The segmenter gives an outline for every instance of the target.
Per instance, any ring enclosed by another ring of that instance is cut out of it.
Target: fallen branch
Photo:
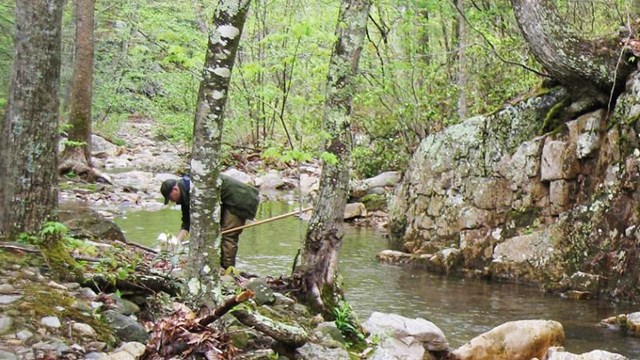
[[[32,246],[25,245],[21,245],[16,243],[4,242],[0,242],[0,248],[12,250],[16,250],[21,251],[32,253],[39,253],[42,252],[38,249]]]
[[[236,306],[245,301],[253,297],[254,293],[250,290],[245,290],[239,294],[226,299],[222,305],[213,310],[211,314],[196,321],[201,326],[205,327],[214,321],[218,319]]]
[[[246,326],[251,327],[271,337],[282,344],[296,348],[301,346],[308,342],[309,336],[303,328],[282,323],[256,313],[249,312],[244,310],[237,310],[232,313],[240,322]]]

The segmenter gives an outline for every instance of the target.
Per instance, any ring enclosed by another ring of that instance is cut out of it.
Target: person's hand
[[[189,232],[183,229],[181,229],[177,235],[176,237],[179,244],[180,244],[188,237],[189,233]]]

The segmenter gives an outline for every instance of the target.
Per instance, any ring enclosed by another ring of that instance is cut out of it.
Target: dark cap
[[[169,179],[167,180],[166,180],[162,183],[160,191],[164,197],[164,203],[166,206],[170,200],[169,196],[172,190],[177,183],[177,180],[173,179]]]

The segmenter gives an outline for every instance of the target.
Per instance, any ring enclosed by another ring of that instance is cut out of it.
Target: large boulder
[[[94,241],[102,241],[106,240],[115,241],[127,241],[122,231],[113,221],[108,219],[96,211],[79,202],[65,202],[60,204],[60,210],[59,215],[60,221],[66,225],[70,231],[70,235],[77,238],[88,239]]]
[[[565,337],[562,325],[556,321],[544,320],[519,320],[505,323],[471,340],[453,352],[454,359],[461,360],[530,360],[534,358],[542,359],[550,347],[563,345]]]
[[[421,318],[411,319],[399,315],[374,312],[370,316],[363,324],[364,329],[369,333],[382,339],[390,338],[399,340],[406,345],[406,349],[401,349],[402,352],[407,351],[413,352],[413,344],[417,344],[424,349],[437,352],[449,350],[449,345],[443,332],[436,325],[431,322]],[[393,345],[387,348],[397,347],[398,342],[387,343]]]
[[[389,206],[389,228],[398,248],[415,255],[433,254],[444,248],[459,247],[463,257],[455,271],[483,275],[507,280],[537,283],[549,290],[566,290],[565,278],[579,270],[608,280],[589,290],[589,294],[638,299],[640,282],[634,267],[640,260],[640,215],[640,121],[640,72],[633,74],[627,84],[627,90],[617,99],[614,111],[599,109],[577,111],[565,89],[556,89],[507,106],[492,114],[474,117],[427,136],[416,150]]]

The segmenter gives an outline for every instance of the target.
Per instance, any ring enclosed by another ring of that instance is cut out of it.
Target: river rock
[[[589,293],[597,294],[602,280],[602,276],[581,272],[577,272],[570,276],[568,287],[573,290],[591,292]]]
[[[22,295],[0,295],[0,305],[7,305],[12,303],[22,298]]]
[[[329,322],[323,322],[317,325],[316,329],[314,330],[314,334],[317,338],[321,339],[330,340],[336,341],[342,344],[347,343],[342,333],[338,328],[334,320]]]
[[[13,324],[13,318],[8,316],[0,315],[0,335],[5,333],[9,331],[11,328]]]
[[[117,155],[119,148],[118,146],[110,142],[102,137],[98,135],[92,134],[91,137],[91,144],[92,156],[101,158],[107,156],[112,157]]]
[[[505,323],[471,340],[453,352],[455,359],[462,360],[529,360],[533,358],[543,359],[550,347],[563,345],[565,337],[563,327],[559,322],[548,320],[519,320]]]
[[[241,171],[234,168],[230,168],[226,170],[222,173],[234,179],[249,185],[255,185],[253,180],[251,176],[250,176],[244,172]]]
[[[0,359],[5,360],[18,360],[18,357],[14,353],[2,350],[0,350]]]
[[[79,202],[65,202],[60,204],[60,221],[64,223],[69,229],[70,235],[76,238],[86,239],[99,241],[101,240],[126,241],[125,237],[120,228],[112,221],[108,219],[96,211]]]
[[[627,332],[637,337],[640,337],[640,312],[635,312],[626,315],[626,319],[623,325],[627,328]]]
[[[245,285],[247,289],[252,291],[254,294],[254,299],[258,305],[265,305],[273,304],[275,301],[274,291],[270,288],[264,279],[259,278],[252,279]]]
[[[385,263],[396,264],[407,263],[411,261],[413,257],[411,254],[404,252],[393,250],[383,250],[376,255],[377,259],[381,262]]]
[[[401,340],[406,344],[410,344],[416,341],[422,344],[422,346],[430,351],[444,351],[449,349],[448,343],[444,334],[436,325],[429,321],[420,318],[412,319],[394,314],[388,314],[377,312],[373,312],[367,320],[363,324],[364,329],[372,335],[381,337],[383,339],[390,337]]]
[[[11,294],[15,292],[15,288],[10,284],[0,284],[0,294]]]
[[[316,176],[304,173],[300,175],[300,185],[299,183],[300,191],[305,195],[315,193],[319,190],[319,178]]]
[[[138,323],[130,317],[118,313],[112,310],[108,310],[103,313],[104,317],[113,328],[117,336],[123,341],[129,341],[145,343],[149,339],[149,335],[146,331],[143,326]]]
[[[48,327],[53,328],[57,328],[61,327],[61,323],[58,317],[54,316],[49,316],[41,319],[41,324]]]
[[[553,347],[549,349],[547,355],[546,360],[629,360],[628,358],[622,355],[601,350],[596,350],[578,355],[564,351],[564,349],[560,347]]]
[[[417,341],[411,337],[403,340],[392,338],[386,338],[381,343],[374,351],[370,358],[372,360],[394,360],[398,359],[407,360],[432,360],[433,356],[429,353],[426,352],[421,342]]]
[[[364,182],[367,186],[368,189],[370,189],[391,186],[395,186],[400,180],[401,176],[400,172],[396,171],[387,171],[389,172],[384,172],[378,175],[371,178],[365,179]]]
[[[94,337],[96,336],[96,332],[90,325],[83,323],[73,323],[71,328],[81,336],[84,337]]]
[[[273,190],[282,188],[285,184],[280,173],[276,171],[272,170],[266,174],[255,179],[255,186],[259,187],[261,191],[266,190]]]
[[[362,203],[349,203],[347,204],[346,204],[344,212],[344,217],[343,215],[344,220],[350,220],[359,217],[366,217],[367,215],[367,211],[365,205]]]
[[[309,342],[304,345],[296,349],[296,359],[305,360],[350,360],[349,354],[344,348],[340,347],[331,348],[323,345]]]

